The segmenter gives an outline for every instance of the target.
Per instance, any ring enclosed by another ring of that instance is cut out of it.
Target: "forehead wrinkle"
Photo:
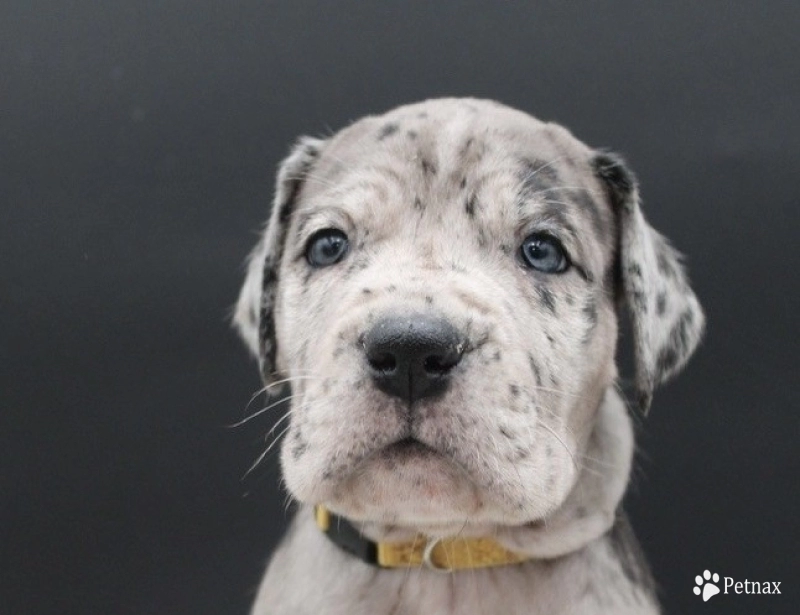
[[[579,241],[579,236],[574,221],[574,216],[568,208],[545,201],[527,201],[517,208],[520,217],[521,227],[532,222],[552,224],[558,227],[563,228],[572,237],[573,241]]]
[[[606,227],[608,223],[604,218],[601,204],[596,201],[597,193],[593,188],[587,185],[582,177],[572,169],[553,164],[559,182],[553,182],[548,178],[542,178],[539,188],[531,193],[529,187],[530,175],[520,178],[519,189],[519,203],[522,208],[526,202],[540,202],[549,204],[569,213],[573,220],[585,222],[592,231],[598,240],[603,241],[607,231]]]
[[[302,242],[305,238],[307,228],[324,223],[328,225],[343,225],[348,226],[352,224],[352,219],[349,213],[343,208],[333,205],[315,205],[308,209],[301,210],[296,213],[294,227],[290,234],[292,242],[297,243]],[[314,230],[320,230],[325,227],[320,227]]]
[[[309,223],[320,218],[327,218],[332,221],[344,218],[348,219],[350,224],[354,224],[355,219],[359,221],[359,226],[362,222],[368,222],[373,212],[373,205],[383,205],[391,199],[389,184],[364,178],[359,178],[349,182],[345,182],[336,187],[317,194],[312,198],[305,199],[302,205],[297,209],[294,235],[298,238]]]

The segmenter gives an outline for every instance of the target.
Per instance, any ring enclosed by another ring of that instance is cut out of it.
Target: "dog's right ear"
[[[303,184],[324,147],[325,141],[308,137],[301,137],[293,147],[289,156],[280,164],[277,176],[274,201],[268,223],[258,243],[248,258],[247,273],[233,314],[233,323],[250,351],[258,359],[263,381],[268,385],[280,379],[281,375],[276,372],[277,350],[273,309],[276,296],[280,265],[284,247],[287,227]]]
[[[639,201],[637,181],[622,159],[612,152],[600,151],[591,160],[596,174],[605,183],[618,223],[618,248],[617,261],[621,295],[631,317],[635,353],[637,402],[641,411],[646,413],[650,405],[654,388],[680,371],[697,346],[703,334],[705,320],[703,312],[682,265],[680,256],[661,235],[649,225],[642,214]]]

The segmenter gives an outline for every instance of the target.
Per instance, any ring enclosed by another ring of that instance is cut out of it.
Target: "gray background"
[[[671,613],[796,613],[798,596],[798,512],[797,285],[800,194],[800,3],[776,0],[721,2],[228,2],[193,1],[75,2],[5,0],[0,7],[0,443],[0,614],[245,614],[267,555],[286,524],[275,457],[242,481],[277,413],[237,430],[224,428],[241,417],[259,382],[255,368],[225,322],[242,276],[241,264],[268,209],[275,165],[298,133],[325,133],[369,112],[441,94],[492,97],[568,126],[585,141],[623,151],[639,175],[649,218],[687,254],[696,288],[711,322],[706,342],[683,377],[657,394],[650,418],[639,422],[641,454],[627,503]],[[691,593],[694,576],[705,568],[742,580],[781,580],[783,597],[720,596],[705,605]]]

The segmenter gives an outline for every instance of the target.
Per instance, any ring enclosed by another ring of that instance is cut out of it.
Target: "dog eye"
[[[545,273],[562,273],[568,268],[570,264],[566,253],[560,242],[555,238],[545,233],[533,233],[523,241],[520,252],[523,262],[529,267]]]
[[[346,253],[349,245],[347,237],[343,232],[336,229],[323,229],[311,236],[306,247],[306,258],[310,265],[314,267],[324,267],[332,265],[340,261]]]

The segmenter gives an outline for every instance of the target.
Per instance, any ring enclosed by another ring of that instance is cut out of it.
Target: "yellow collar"
[[[332,514],[324,507],[320,505],[314,508],[316,524],[337,546],[365,562],[384,568],[396,568],[425,567],[441,571],[449,571],[517,564],[527,560],[529,556],[511,552],[491,538],[433,538],[419,535],[412,540],[397,542],[373,542],[361,535],[355,527],[345,519]]]

